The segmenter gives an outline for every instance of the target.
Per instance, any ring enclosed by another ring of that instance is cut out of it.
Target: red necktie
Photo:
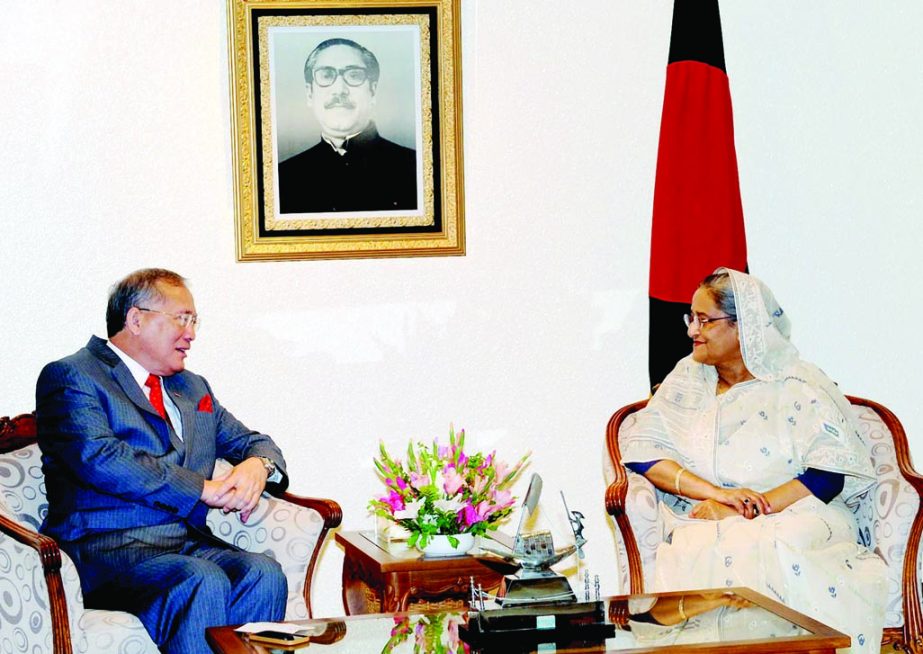
[[[153,407],[163,419],[169,423],[169,420],[166,411],[163,398],[162,389],[159,377],[150,373],[144,384],[150,389],[150,395],[149,399]]]

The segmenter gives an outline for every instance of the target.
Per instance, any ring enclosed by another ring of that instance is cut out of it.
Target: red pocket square
[[[200,400],[197,406],[197,411],[202,412],[213,413],[213,404],[212,399],[210,395],[204,395]]]

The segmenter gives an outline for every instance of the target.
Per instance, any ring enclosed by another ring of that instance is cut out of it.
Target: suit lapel
[[[171,399],[179,411],[181,417],[183,441],[177,437],[171,429],[171,439],[181,456],[181,461],[185,464],[186,453],[194,436],[194,420],[195,416],[193,402],[189,396],[185,385],[177,374],[172,376],[163,378],[165,388]]]
[[[116,353],[112,351],[105,341],[93,336],[87,346],[91,353],[110,368],[112,376],[129,399],[142,410],[155,416],[160,417],[127,367],[121,360]]]
[[[103,363],[109,367],[113,378],[131,402],[141,410],[156,418],[154,424],[163,424],[163,430],[156,428],[157,436],[171,445],[180,453],[181,461],[184,457],[184,446],[173,430],[161,417],[155,409],[127,367],[115,352],[100,338],[93,336],[86,348]],[[184,422],[184,433],[188,433],[186,429],[186,422]],[[184,414],[183,421],[187,420]]]

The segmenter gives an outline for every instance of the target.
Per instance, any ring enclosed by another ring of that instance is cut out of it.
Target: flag
[[[746,243],[734,141],[732,110],[717,0],[674,0],[672,30],[664,96],[653,205],[649,290],[649,375],[652,388],[663,380],[679,359],[691,353],[691,344],[682,320],[699,282],[720,265],[745,271],[747,264]]]

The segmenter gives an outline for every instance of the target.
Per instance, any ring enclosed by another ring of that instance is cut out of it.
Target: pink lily
[[[488,478],[484,476],[477,476],[474,481],[472,485],[472,492],[474,495],[478,495],[482,493],[486,486]]]
[[[499,509],[499,507],[495,507],[485,500],[479,503],[476,508],[476,512],[480,521],[486,520],[492,513]]]
[[[481,521],[477,511],[474,507],[468,504],[458,512],[458,522],[465,527],[469,527],[474,524]]]
[[[392,490],[388,496],[380,498],[380,501],[389,505],[391,509],[392,514],[397,511],[404,510],[404,505],[403,498],[396,491]]]
[[[501,490],[495,492],[492,499],[494,504],[497,505],[497,510],[501,510],[510,506],[515,502],[511,491],[507,490]]]
[[[460,475],[458,473],[455,467],[449,466],[443,471],[444,483],[443,487],[447,496],[451,497],[457,494],[464,484],[464,478]]]

